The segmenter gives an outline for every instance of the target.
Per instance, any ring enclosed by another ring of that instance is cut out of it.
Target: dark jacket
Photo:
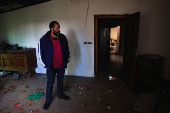
[[[53,56],[53,47],[52,42],[50,38],[50,31],[49,31],[40,39],[39,44],[39,48],[38,46],[40,60],[42,65],[46,68],[46,67],[51,68],[52,64],[51,66],[52,62]],[[63,59],[63,64],[65,67],[66,69],[67,67],[67,63],[69,62],[70,58],[70,54],[69,49],[68,42],[65,35],[64,35],[60,33],[59,36],[59,40],[61,48],[62,55]]]

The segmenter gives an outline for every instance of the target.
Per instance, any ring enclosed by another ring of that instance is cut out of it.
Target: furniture
[[[147,54],[143,55],[138,55],[137,60],[137,75],[136,75],[137,77],[135,81],[136,81],[136,90],[144,92],[148,92],[149,91],[155,87],[158,81],[159,82],[161,80],[161,76],[163,67],[163,64],[164,58],[158,55],[154,54]]]
[[[115,51],[115,43],[114,42],[110,42],[110,51]]]
[[[20,73],[20,74],[24,72],[29,72],[31,76],[35,74],[35,68],[37,67],[36,50],[35,48],[31,48],[29,49],[25,49],[11,50],[7,50],[6,53],[1,53],[0,56],[0,70],[12,71],[16,71]]]

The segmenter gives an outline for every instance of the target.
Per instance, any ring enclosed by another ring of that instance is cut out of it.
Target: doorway
[[[120,50],[119,45],[120,43],[121,45],[120,38],[120,26],[115,27],[111,28],[110,29],[110,54],[114,53],[113,54],[119,53],[119,48]]]
[[[98,56],[97,55],[98,62],[98,66],[97,64],[98,70],[98,76],[107,77],[113,75],[114,75],[115,78],[122,70],[123,64],[123,50],[121,46],[124,45],[121,43],[121,39],[123,42],[123,35],[124,21],[123,19],[113,18],[100,18],[102,19],[98,19],[98,35],[97,40],[98,38],[98,44],[97,42],[98,50],[97,52]],[[122,55],[121,53],[122,50]]]
[[[110,61],[113,61],[114,58],[111,58],[111,56],[116,57],[115,55],[112,55],[112,52],[117,54],[123,55],[124,47],[124,35],[123,37],[125,22],[125,15],[96,15],[94,16],[95,20],[95,39],[94,43],[95,47],[94,46],[95,52],[95,62],[95,68],[94,66],[95,72],[95,77],[97,77],[99,73],[99,67],[104,66],[107,64],[109,64]],[[112,36],[116,34],[111,31],[115,30],[119,25],[120,31],[120,36],[119,40],[113,40],[116,38]],[[119,51],[116,51],[116,47],[119,48]],[[117,42],[119,42],[119,45],[116,45]],[[104,43],[106,44],[103,44]],[[113,51],[114,49],[114,52]]]
[[[123,79],[124,77],[128,85],[129,83],[130,89],[132,89],[133,91],[135,81],[136,73],[137,56],[138,46],[139,25],[140,17],[140,12],[137,12],[132,14],[116,15],[94,15],[94,69],[95,77],[99,76],[98,75],[98,65],[101,64],[105,65],[107,63],[110,56],[110,28],[114,28],[115,27],[120,26],[119,52],[117,53],[122,54],[123,54]]]

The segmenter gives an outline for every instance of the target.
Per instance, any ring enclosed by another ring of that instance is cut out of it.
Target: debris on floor
[[[69,85],[68,88],[71,88],[73,86]]]
[[[8,75],[7,78],[13,80],[18,80],[20,77],[20,75],[15,73],[14,74]]]
[[[5,95],[7,93],[9,89],[5,89],[4,92]]]
[[[82,90],[89,90],[91,88],[86,86],[80,86],[82,87],[78,87]]]
[[[41,111],[37,109],[33,112],[35,113],[39,113]]]
[[[14,106],[16,106],[20,104],[21,103],[18,103],[14,104]]]
[[[25,88],[29,88],[27,84],[25,87]]]
[[[118,93],[111,90],[110,90],[106,92],[108,95],[108,96],[112,96],[110,95],[112,94],[116,95]]]
[[[95,80],[91,78],[84,78],[88,80],[85,81],[85,80],[81,78],[76,81],[78,81],[75,85],[75,83],[70,84],[72,82],[74,82],[71,76],[68,81],[71,82],[68,84],[64,84],[65,88],[66,88],[63,93],[66,95],[70,95],[70,96],[73,100],[71,101],[75,101],[78,106],[74,108],[75,105],[73,105],[73,108],[67,110],[67,112],[71,113],[77,110],[79,110],[76,112],[81,112],[81,111],[86,109],[88,113],[92,109],[94,109],[93,107],[97,107],[95,109],[99,109],[97,111],[93,111],[95,112],[103,110],[107,110],[111,112],[115,110],[117,108],[113,107],[117,101],[118,100],[121,100],[122,93],[125,94],[123,91],[119,92],[118,88],[114,86],[120,85],[120,88],[126,88],[121,86],[124,83],[118,84],[116,84],[120,81],[110,82],[112,81],[108,82],[108,77],[103,78],[105,80],[102,84],[102,79],[100,78]],[[36,79],[40,76],[33,76],[30,81],[25,81],[23,82],[22,80],[24,76],[20,76],[20,79],[15,81],[16,80],[11,80],[7,78],[1,78],[0,81],[1,81],[0,86],[3,85],[3,90],[2,88],[1,93],[3,93],[5,89],[9,89],[7,94],[3,95],[3,99],[0,99],[1,100],[0,104],[3,103],[3,107],[0,108],[7,107],[8,105],[8,109],[4,110],[4,108],[2,112],[4,113],[8,111],[9,112],[24,113],[39,113],[43,112],[42,108],[43,106],[42,102],[44,103],[45,96],[42,96],[46,93],[42,93],[46,90],[46,83],[45,85],[46,80],[44,80],[40,77],[39,79]],[[67,103],[67,102],[59,100],[61,102],[58,102],[57,98],[55,98],[54,105],[55,105],[59,104],[57,108],[54,106],[49,106],[52,111],[53,109],[57,111],[62,112],[66,111],[62,106],[63,104]],[[42,95],[36,94],[38,95],[33,95],[33,93],[38,93],[36,92],[40,93],[41,91]],[[119,95],[113,96],[117,93],[114,91],[117,91]],[[57,94],[57,91],[55,90],[53,94]],[[5,105],[4,102],[8,102],[10,104],[9,105],[5,103]],[[54,89],[58,89],[55,85],[54,88]],[[110,94],[111,96],[109,97],[106,95]],[[16,91],[13,94],[12,91]],[[123,101],[118,101],[120,103]],[[21,103],[19,104],[17,106],[17,103]],[[92,82],[95,81],[95,83]],[[54,84],[57,85],[57,83]],[[114,100],[113,102],[111,101]],[[1,108],[0,111],[1,113]]]
[[[117,78],[112,76],[113,75],[109,74],[109,80],[117,80]]]
[[[82,107],[87,106],[87,103],[86,103],[82,105]]]
[[[37,92],[39,93],[32,93],[32,94],[28,96],[28,100],[35,100],[41,97],[42,95],[43,97],[43,93],[41,92]]]
[[[111,109],[111,107],[109,106],[106,108]]]
[[[22,112],[24,109],[20,107],[20,108],[17,109],[18,112]]]
[[[14,86],[12,86],[10,87],[12,91],[14,91],[16,87]]]
[[[98,97],[98,100],[101,101],[101,99],[102,98]]]
[[[45,89],[43,88],[39,88],[35,90],[38,91],[39,91],[39,92]]]
[[[71,93],[69,92],[63,92],[65,95],[69,95]]]
[[[27,90],[23,90],[22,93],[23,93]]]
[[[0,73],[0,77],[3,77],[9,74],[11,72],[3,71],[1,72]]]
[[[28,102],[32,102],[32,100],[28,100]]]

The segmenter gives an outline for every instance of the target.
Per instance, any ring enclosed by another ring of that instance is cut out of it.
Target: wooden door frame
[[[121,15],[117,15],[113,14],[109,15],[103,14],[99,15],[94,15],[94,74],[96,78],[98,73],[97,72],[97,63],[98,63],[97,59],[98,53],[97,54],[98,48],[98,39],[97,41],[98,33],[97,35],[98,32],[98,28],[97,30],[98,25],[97,25],[99,17],[100,18],[111,18],[115,19],[116,18],[121,18],[119,19],[124,18],[126,18],[124,17],[128,14]]]

